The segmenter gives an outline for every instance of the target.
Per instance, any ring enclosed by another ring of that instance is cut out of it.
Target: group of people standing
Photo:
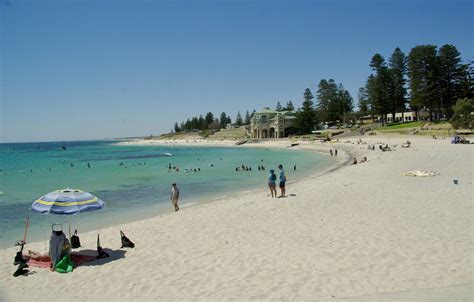
[[[286,195],[286,190],[285,186],[286,182],[286,178],[285,173],[281,164],[279,164],[278,167],[278,171],[279,175],[278,175],[280,191],[280,196],[278,196],[276,188],[277,175],[276,175],[274,170],[272,168],[268,177],[268,186],[270,190],[272,198],[279,197],[285,197]]]
[[[280,197],[286,197],[286,189],[285,187],[287,178],[286,180],[285,172],[281,163],[277,166],[278,170],[278,177],[273,169],[270,170],[270,174],[268,176],[268,186],[270,190],[272,198]],[[171,187],[171,194],[170,198],[173,205],[175,211],[179,211],[179,207],[178,203],[180,191],[176,183],[173,183]],[[279,184],[280,191],[280,195],[279,197],[276,189],[277,179]],[[296,166],[293,168],[296,169]]]

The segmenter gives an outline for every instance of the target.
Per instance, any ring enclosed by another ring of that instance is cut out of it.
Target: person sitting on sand
[[[367,161],[367,157],[364,156],[362,160],[361,159],[360,163],[363,163]]]
[[[411,144],[411,142],[407,140],[407,142],[406,143],[401,145],[402,148],[409,148]]]
[[[48,254],[42,254],[38,252],[30,250],[28,251],[28,255],[29,259],[33,259],[34,260],[43,262],[47,262],[51,261],[50,269],[54,271],[55,267],[59,262],[62,259],[67,255],[71,254],[71,249],[69,241],[66,237],[62,230],[55,230],[55,228],[59,224],[53,224],[53,230],[50,239],[49,246],[49,250]]]
[[[357,164],[357,160],[354,156],[352,164],[354,165]]]
[[[270,190],[272,198],[275,197],[277,197],[276,184],[276,174],[275,174],[273,169],[269,171],[271,172],[270,173],[268,177],[268,186]]]

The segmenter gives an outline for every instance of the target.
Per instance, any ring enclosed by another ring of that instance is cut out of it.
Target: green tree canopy
[[[214,119],[214,117],[212,113],[210,112],[208,112],[205,117],[205,128],[207,129],[209,125],[213,123]]]
[[[370,66],[374,72],[369,77],[367,88],[367,90],[371,106],[374,112],[382,116],[382,121],[385,122],[387,113],[390,111],[390,96],[392,92],[391,81],[391,76],[390,71],[386,65],[384,58],[380,54],[376,54],[371,58]]]
[[[360,87],[358,91],[358,100],[359,114],[360,116],[364,116],[369,114],[370,108],[368,96],[367,89],[366,87]]]
[[[318,85],[317,96],[318,103],[316,107],[317,114],[321,121],[330,122],[342,121],[347,113],[351,112],[353,108],[353,100],[348,91],[344,88],[342,84],[338,84],[332,79],[326,80],[322,79]]]
[[[466,128],[473,129],[474,125],[474,114],[472,114],[474,111],[474,99],[463,98],[465,99],[459,99],[453,107],[453,115],[450,121],[455,128]]]
[[[407,61],[407,59],[405,55],[398,46],[392,54],[389,60],[389,65],[391,80],[390,102],[389,106],[393,117],[396,112],[404,112],[405,110],[407,89],[406,88]]]
[[[280,102],[278,100],[276,107],[276,109],[274,110],[278,111],[282,111],[283,108]]]
[[[408,57],[408,72],[410,80],[411,102],[411,106],[417,108],[427,107],[430,112],[430,119],[432,119],[432,114],[434,106],[440,98],[438,76],[439,72],[436,46],[432,45],[422,45],[412,48]]]
[[[441,47],[438,53],[439,75],[439,86],[441,97],[441,102],[440,107],[448,109],[446,112],[449,119],[452,115],[452,107],[457,99],[467,96],[468,88],[467,80],[468,70],[467,65],[462,64],[460,54],[456,47],[454,45],[446,44]]]
[[[228,118],[225,112],[222,112],[220,116],[220,122],[221,128],[225,128],[227,123]]]
[[[247,110],[245,115],[244,122],[245,125],[249,125],[251,120],[251,118],[248,110]]]
[[[235,122],[237,126],[242,126],[243,122],[243,120],[241,116],[240,111],[238,111]]]
[[[297,111],[296,116],[296,122],[297,126],[302,134],[310,133],[315,128],[316,124],[316,116],[312,99],[314,99],[313,95],[309,88],[306,88],[304,92],[302,107]]]
[[[174,131],[176,132],[180,132],[181,130],[181,128],[179,127],[177,122],[175,122],[174,127]]]

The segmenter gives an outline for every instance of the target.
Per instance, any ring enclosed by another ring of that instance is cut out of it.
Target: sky
[[[300,107],[305,88],[310,88],[314,95],[320,80],[331,78],[345,86],[356,102],[358,88],[363,86],[370,72],[369,61],[376,52],[388,59],[397,46],[407,54],[415,45],[430,44],[437,45],[454,44],[465,62],[474,58],[474,37],[473,2],[456,0],[436,1],[407,0],[263,1],[217,1],[73,0],[0,0],[0,142],[61,141],[155,135],[171,131],[173,124],[210,111],[217,115],[224,111],[234,119],[238,111],[259,110],[266,106],[274,108],[278,100],[283,104],[291,100],[296,107]]]

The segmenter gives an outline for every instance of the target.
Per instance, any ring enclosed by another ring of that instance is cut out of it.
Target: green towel
[[[73,262],[69,254],[67,254],[59,261],[55,267],[55,269],[57,272],[64,273],[68,273],[73,271]]]

